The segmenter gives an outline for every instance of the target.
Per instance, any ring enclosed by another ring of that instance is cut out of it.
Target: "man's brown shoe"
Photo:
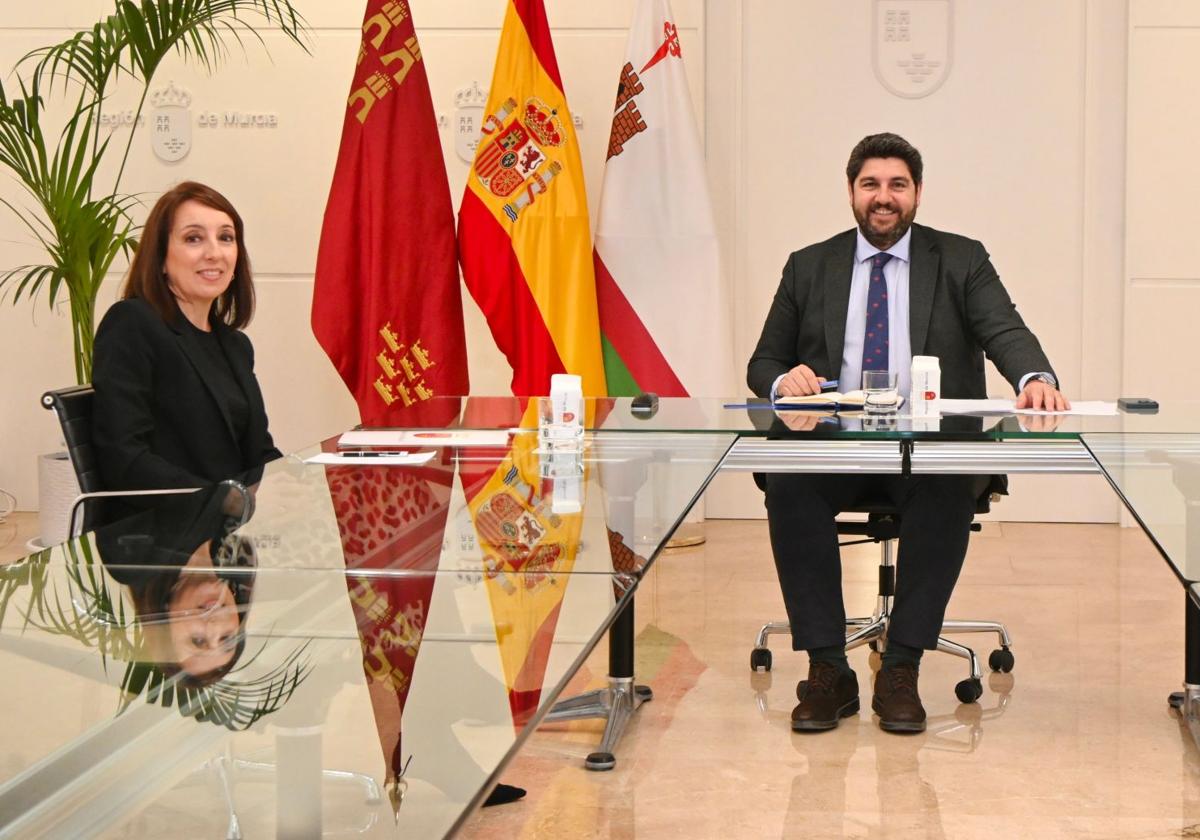
[[[918,670],[915,665],[899,664],[880,670],[876,676],[872,708],[879,717],[879,725],[882,730],[890,732],[912,733],[924,731],[926,727],[926,715],[918,693]]]
[[[810,662],[808,678],[797,685],[797,695],[800,702],[791,713],[791,726],[794,731],[824,731],[836,728],[840,718],[856,714],[860,710],[858,681],[855,672],[841,670],[837,665],[825,662]]]

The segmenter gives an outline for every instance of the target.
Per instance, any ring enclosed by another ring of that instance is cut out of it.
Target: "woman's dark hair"
[[[196,182],[185,181],[163,194],[153,207],[143,228],[141,238],[122,291],[122,299],[141,298],[151,305],[166,322],[177,318],[178,308],[164,271],[169,240],[178,208],[187,201],[194,201],[225,213],[232,219],[236,233],[237,257],[232,280],[228,288],[216,301],[210,318],[214,322],[223,323],[235,329],[241,329],[248,325],[253,315],[255,299],[249,256],[245,245],[243,221],[231,203],[215,189]]]
[[[893,133],[880,133],[864,137],[852,150],[846,169],[848,182],[852,184],[858,176],[866,160],[876,158],[898,158],[903,160],[908,166],[914,185],[921,186],[923,175],[923,164],[920,152],[903,138]]]

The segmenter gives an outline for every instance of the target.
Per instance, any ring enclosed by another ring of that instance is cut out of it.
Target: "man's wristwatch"
[[[1035,381],[1041,381],[1057,389],[1058,384],[1056,378],[1050,374],[1046,373],[1039,373],[1030,377],[1026,384]]]

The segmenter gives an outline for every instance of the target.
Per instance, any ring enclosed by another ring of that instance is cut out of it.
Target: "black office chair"
[[[894,546],[899,534],[900,517],[892,502],[869,501],[846,512],[867,514],[867,521],[837,521],[839,535],[865,537],[839,543],[844,546],[875,542],[881,545],[878,597],[875,611],[870,617],[847,618],[846,650],[850,650],[865,643],[878,652],[885,650],[887,633],[895,587]],[[990,654],[988,663],[991,670],[1008,673],[1016,662],[1011,651],[1011,637],[1002,622],[983,620],[947,620],[943,622],[942,634],[993,632],[998,635],[1000,647]],[[976,655],[972,649],[942,637],[938,639],[938,650],[968,659],[970,666],[970,677],[958,683],[955,688],[956,697],[963,703],[975,702],[982,694],[982,674]],[[769,635],[790,633],[790,624],[785,621],[767,623],[760,631],[750,659],[752,670],[770,671],[772,664],[772,654],[766,643]],[[976,514],[990,511],[991,495],[985,494],[977,503]],[[973,522],[970,527],[977,532],[981,530],[981,523]]]
[[[77,477],[81,492],[73,504],[68,534],[73,537],[84,531],[91,531],[107,523],[103,503],[105,498],[156,495],[166,495],[195,492],[198,488],[128,491],[105,491],[96,461],[91,432],[94,391],[92,385],[79,385],[46,392],[41,398],[42,406],[57,413],[71,462]],[[215,771],[222,786],[229,822],[227,837],[241,838],[240,824],[234,806],[229,778],[231,771],[275,771],[275,765],[235,758],[227,747],[225,753],[205,763],[204,767]],[[359,784],[365,789],[367,804],[375,804],[381,801],[379,788],[373,777],[355,772],[326,769],[322,771],[322,778]],[[248,505],[244,515],[247,519],[254,506]],[[83,515],[77,521],[77,515],[82,507]]]
[[[125,491],[108,491],[104,489],[94,450],[91,432],[94,391],[92,385],[79,385],[45,392],[41,398],[42,407],[54,411],[59,420],[69,456],[76,475],[81,492],[72,505],[68,533],[71,538],[85,531],[91,531],[105,524],[109,517],[104,504],[105,498],[158,495],[170,495],[195,492],[196,488]],[[82,509],[82,517],[77,516]]]

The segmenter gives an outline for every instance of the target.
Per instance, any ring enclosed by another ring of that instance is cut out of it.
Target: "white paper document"
[[[370,447],[395,448],[418,448],[444,446],[469,447],[508,447],[508,430],[424,429],[420,430],[358,430],[345,433],[338,439],[339,448]]]
[[[422,452],[386,451],[367,451],[322,452],[305,460],[306,464],[345,465],[371,467],[378,466],[412,466],[424,464],[433,458],[435,453],[431,451]]]
[[[1097,416],[1114,416],[1118,414],[1116,402],[1098,401],[1071,401],[1070,411],[1049,411],[1029,409],[1016,409],[1014,399],[942,399],[938,400],[939,410],[944,414],[999,415],[1017,414],[1040,415],[1074,415]]]

